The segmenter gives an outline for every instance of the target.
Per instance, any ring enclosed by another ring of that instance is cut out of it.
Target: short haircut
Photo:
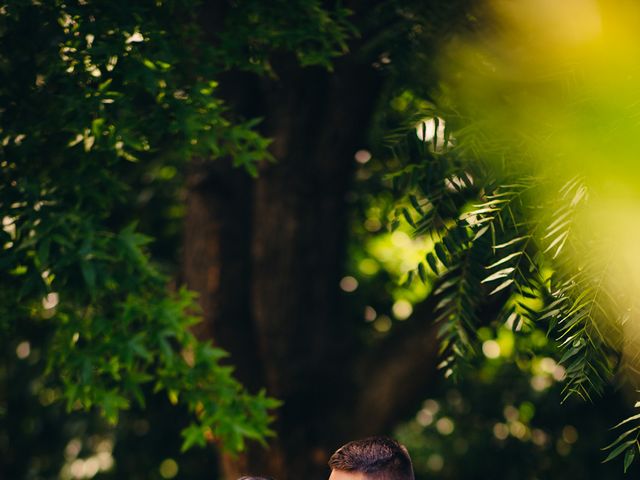
[[[415,480],[410,456],[406,448],[391,438],[378,436],[350,442],[339,448],[331,457],[329,461],[329,467],[334,470],[365,474],[368,480]]]

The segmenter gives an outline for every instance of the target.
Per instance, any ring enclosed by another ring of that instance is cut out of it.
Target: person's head
[[[385,437],[372,437],[350,442],[339,448],[331,457],[329,461],[329,466],[332,470],[329,480],[414,480],[414,475],[411,460],[406,448],[393,439]]]

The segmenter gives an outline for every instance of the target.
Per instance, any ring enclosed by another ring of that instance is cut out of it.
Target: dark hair
[[[242,477],[241,477],[237,480],[269,480],[271,479],[264,477],[248,476],[244,476]]]
[[[415,480],[410,456],[406,448],[393,439],[385,437],[371,437],[350,442],[339,448],[329,459],[330,469],[362,473],[373,480]]]

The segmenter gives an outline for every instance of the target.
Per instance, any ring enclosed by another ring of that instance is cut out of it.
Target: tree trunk
[[[241,75],[220,83],[229,103],[248,116],[263,116],[265,134],[273,139],[272,151],[278,162],[263,164],[257,181],[219,162],[196,162],[189,176],[184,246],[184,272],[187,285],[199,292],[205,320],[198,332],[229,351],[239,379],[251,388],[265,387],[269,394],[283,401],[274,426],[277,434],[268,451],[254,444],[239,458],[223,457],[223,478],[233,480],[245,474],[268,475],[280,480],[318,480],[328,478],[327,459],[334,449],[347,439],[387,431],[419,396],[394,397],[399,386],[406,388],[409,380],[415,390],[429,382],[428,366],[434,364],[434,334],[424,323],[405,337],[390,340],[372,361],[363,365],[356,325],[342,312],[339,282],[343,269],[348,207],[346,201],[354,168],[354,152],[362,147],[382,81],[371,65],[350,60],[337,62],[333,74],[317,68],[302,69],[289,60],[278,66],[279,80],[263,80]],[[423,372],[424,382],[419,382],[418,372]]]

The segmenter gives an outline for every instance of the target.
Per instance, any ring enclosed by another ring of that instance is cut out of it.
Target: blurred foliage
[[[530,336],[522,336],[503,326],[494,328],[483,327],[479,332],[483,354],[457,383],[443,381],[425,401],[413,420],[399,427],[396,434],[412,452],[417,478],[442,479],[478,479],[495,477],[505,479],[543,479],[566,475],[587,479],[626,478],[618,465],[602,462],[602,456],[595,454],[597,443],[604,444],[610,434],[609,427],[625,408],[626,400],[608,389],[604,397],[591,404],[573,398],[561,404],[561,390],[566,370],[550,356],[555,354],[557,346],[540,329]],[[627,475],[635,475],[636,466]]]

